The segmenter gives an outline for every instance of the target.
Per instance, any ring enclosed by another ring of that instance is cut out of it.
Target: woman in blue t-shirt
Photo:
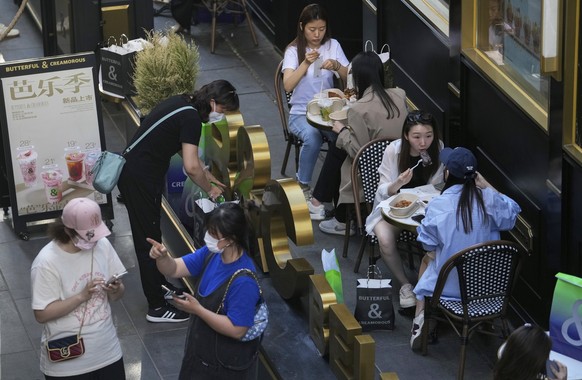
[[[219,206],[209,215],[205,240],[206,245],[194,252],[179,258],[174,258],[169,255],[164,245],[152,239],[147,239],[151,244],[150,257],[155,260],[158,270],[166,276],[177,278],[191,276],[195,278],[194,295],[175,296],[173,301],[176,308],[190,314],[190,323],[180,375],[180,379],[232,378],[244,379],[256,377],[256,362],[260,339],[245,341],[241,340],[253,324],[256,307],[260,299],[258,283],[249,275],[236,276],[228,287],[229,281],[237,270],[244,268],[256,271],[253,261],[248,254],[250,230],[248,221],[241,206],[233,203],[226,203]]]

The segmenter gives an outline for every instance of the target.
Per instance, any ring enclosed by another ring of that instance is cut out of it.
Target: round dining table
[[[421,224],[416,220],[421,220],[422,216],[424,216],[426,208],[431,199],[437,196],[441,193],[431,184],[409,189],[401,189],[401,192],[407,192],[417,195],[420,199],[416,202],[416,206],[412,209],[408,215],[402,217],[393,215],[390,211],[390,207],[389,205],[398,194],[396,194],[383,201],[377,206],[381,208],[381,213],[384,220],[393,225],[399,228],[413,232],[417,232],[417,227]]]

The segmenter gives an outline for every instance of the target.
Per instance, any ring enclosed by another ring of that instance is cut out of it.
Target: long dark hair
[[[427,152],[430,156],[432,160],[432,164],[428,168],[430,169],[423,171],[425,178],[422,179],[424,183],[428,183],[428,181],[437,171],[440,165],[439,154],[440,146],[440,140],[439,133],[436,121],[432,114],[424,111],[412,111],[407,116],[404,122],[401,138],[401,149],[399,157],[398,166],[399,172],[401,173],[411,167],[410,152],[411,149],[409,140],[406,138],[413,127],[420,124],[429,126],[432,128],[433,136],[433,143],[428,147]]]
[[[525,325],[517,329],[511,334],[507,340],[503,351],[494,368],[494,380],[532,380],[539,379],[541,374],[545,374],[545,365],[550,353],[552,344],[551,338],[538,326]]]
[[[244,210],[237,203],[223,203],[210,213],[207,219],[207,228],[210,233],[216,236],[219,233],[225,238],[233,241],[234,243],[248,252],[249,250],[249,239],[251,230],[250,227],[250,223],[245,214]]]
[[[198,111],[203,122],[208,122],[209,114],[212,110],[210,104],[210,100],[214,99],[216,103],[222,105],[226,111],[235,111],[239,109],[239,99],[236,90],[232,84],[225,80],[216,80],[203,86],[198,90],[193,93],[190,97],[190,101]]]
[[[473,202],[476,201],[478,209],[482,216],[484,223],[487,223],[488,219],[481,189],[477,187],[475,179],[472,175],[465,179],[456,177],[449,172],[443,188],[442,192],[454,185],[460,184],[462,187],[461,193],[457,207],[456,216],[457,214],[457,229],[459,225],[459,221],[462,221],[464,232],[468,234],[473,228],[472,218],[473,210]]]
[[[321,20],[326,22],[326,31],[321,43],[322,45],[331,38],[331,32],[330,25],[327,13],[321,5],[313,3],[315,4],[310,4],[303,8],[298,20],[296,33],[296,37],[288,46],[297,46],[298,62],[300,65],[305,58],[307,43],[303,30],[305,28],[306,24],[315,20]]]
[[[369,51],[367,52],[361,52],[356,55],[352,61],[352,73],[357,93],[357,99],[361,99],[368,88],[371,87],[373,92],[373,96],[379,96],[383,105],[387,112],[386,120],[394,117],[396,113],[400,116],[400,111],[394,102],[385,90],[384,77],[384,71],[383,64],[376,53]]]

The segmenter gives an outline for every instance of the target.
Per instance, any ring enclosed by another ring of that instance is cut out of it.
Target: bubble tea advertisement
[[[89,197],[99,203],[107,202],[106,196],[95,191],[92,185],[91,171],[101,150],[100,120],[97,104],[100,100],[95,90],[93,56],[81,54],[38,61],[23,61],[19,64],[0,65],[0,70],[5,117],[3,121],[4,152],[8,167],[11,162],[13,186],[12,209],[19,215],[29,215],[59,210],[71,199],[79,197]]]

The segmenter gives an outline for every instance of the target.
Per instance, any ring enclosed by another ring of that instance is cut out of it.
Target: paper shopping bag
[[[121,96],[123,96],[135,94],[135,88],[133,84],[134,63],[135,55],[149,44],[145,39],[137,39],[128,41],[120,46],[114,43],[101,49],[101,82],[103,90]]]
[[[357,296],[357,300],[354,315],[356,319],[360,324],[363,331],[378,330],[393,330],[395,321],[394,310],[392,302],[392,289],[390,279],[372,278],[366,278],[358,279],[356,292]]]
[[[554,292],[550,316],[550,336],[552,339],[552,350],[582,362],[582,279],[574,276],[562,273],[556,274],[557,280]]]

